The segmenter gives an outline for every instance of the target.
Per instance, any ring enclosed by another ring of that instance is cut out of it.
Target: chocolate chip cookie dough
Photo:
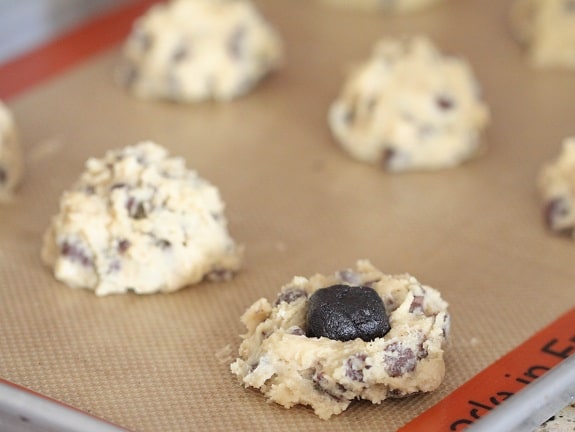
[[[22,176],[23,166],[22,156],[15,123],[12,115],[7,106],[0,101],[0,203],[9,201],[12,197],[14,192],[20,181]]]
[[[435,289],[421,284],[411,275],[385,275],[366,260],[359,260],[354,269],[346,269],[327,276],[318,274],[309,278],[296,277],[282,288],[273,303],[262,297],[248,308],[241,318],[247,329],[239,349],[239,356],[231,365],[231,370],[245,387],[256,387],[271,400],[287,408],[298,404],[309,405],[320,418],[326,419],[345,410],[354,399],[365,399],[377,404],[388,398],[403,397],[414,393],[434,391],[441,383],[445,375],[444,352],[450,321],[446,303]]]
[[[182,158],[169,156],[165,148],[151,142],[143,142],[136,145],[107,152],[102,159],[91,158],[86,162],[85,171],[75,185],[63,194],[60,201],[60,212],[54,217],[44,236],[42,255],[43,261],[53,268],[55,277],[69,286],[93,290],[99,296],[130,291],[140,294],[174,291],[205,279],[227,279],[239,268],[241,261],[241,248],[236,245],[228,233],[223,204],[218,189],[187,168]]]
[[[377,164],[390,171],[427,170],[446,168],[459,164],[475,155],[480,147],[480,134],[488,123],[489,111],[481,96],[480,87],[468,63],[460,58],[442,55],[427,37],[414,37],[405,39],[383,38],[376,46],[370,59],[362,64],[351,74],[338,97],[330,108],[328,119],[331,130],[336,139],[351,156],[360,161]]]
[[[511,9],[511,18],[513,30],[516,38],[525,48],[530,62],[533,66],[545,68],[564,68],[575,69],[575,0],[515,0]]]
[[[544,219],[547,226],[552,232],[572,237],[574,236],[575,222],[575,137],[565,138],[562,145],[562,149],[558,157],[544,166],[539,174],[538,185],[543,204]]]
[[[123,49],[124,61],[118,72],[119,80],[138,97],[166,99],[179,102],[196,102],[210,99],[227,100],[243,95],[255,86],[258,81],[271,71],[279,67],[282,60],[282,45],[277,32],[269,25],[248,0],[174,0],[156,5],[135,22],[133,30]]]
[[[418,11],[429,7],[435,4],[442,2],[444,0],[321,0],[324,2],[335,6],[359,9],[377,11],[387,13],[405,13]]]

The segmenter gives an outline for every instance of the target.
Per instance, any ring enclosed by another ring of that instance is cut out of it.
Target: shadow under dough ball
[[[362,286],[336,285],[317,290],[309,299],[308,309],[306,317],[306,337],[326,337],[333,340],[347,341],[359,338],[367,342],[383,336],[390,330],[390,324],[381,299],[374,289]]]

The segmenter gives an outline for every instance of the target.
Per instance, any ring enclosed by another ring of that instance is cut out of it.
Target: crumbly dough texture
[[[141,142],[136,145],[110,151],[101,159],[92,158],[86,162],[85,171],[72,189],[63,193],[60,202],[60,212],[54,217],[44,236],[42,255],[44,262],[53,268],[55,277],[70,286],[93,290],[99,296],[130,291],[140,294],[174,291],[205,279],[228,279],[240,267],[242,251],[228,234],[223,204],[218,189],[187,168],[182,158],[169,156],[165,148],[151,142]]]
[[[354,399],[364,399],[379,404],[388,397],[396,398],[419,392],[427,392],[437,389],[445,375],[444,352],[450,321],[446,303],[435,289],[423,285],[410,275],[386,276],[366,260],[357,261],[355,269],[348,269],[326,276],[318,274],[310,278],[296,277],[284,286],[274,302],[262,298],[249,307],[241,318],[247,329],[239,350],[239,357],[231,365],[231,370],[245,386],[259,389],[271,400],[287,408],[298,404],[309,405],[322,420],[344,411]],[[358,339],[344,342],[325,338],[305,337],[305,318],[309,296],[317,290],[335,284],[346,284],[372,287],[381,297],[390,321],[391,329],[385,336],[369,342]]]
[[[282,45],[279,35],[264,19],[249,0],[174,0],[167,3],[155,5],[135,22],[134,27],[124,46],[124,61],[119,71],[119,80],[137,96],[144,98],[166,99],[179,102],[196,102],[210,99],[219,100],[228,100],[246,93],[263,77],[272,70],[278,68],[282,61]]]
[[[538,182],[539,191],[542,198],[544,219],[547,226],[552,232],[569,236],[575,237],[575,136],[564,139],[562,146],[562,150],[556,159],[544,165],[539,175]]]
[[[460,58],[442,55],[428,38],[421,36],[405,39],[383,38],[376,46],[370,59],[358,66],[349,77],[340,94],[329,110],[328,120],[331,131],[343,148],[354,158],[361,161],[380,165],[391,171],[437,169],[451,167],[474,156],[480,148],[480,134],[489,121],[489,109],[481,98],[480,87],[468,63]]]
[[[514,33],[519,42],[525,46],[530,63],[535,67],[550,68],[566,68],[575,69],[575,0],[515,0],[511,9],[511,20]]]
[[[321,0],[324,2],[334,6],[358,9],[374,11],[380,11],[386,13],[404,13],[415,12],[429,7],[443,1],[444,0]]]
[[[23,160],[15,123],[12,115],[7,106],[0,101],[0,202],[8,202],[13,196],[14,192],[21,180],[23,172]]]

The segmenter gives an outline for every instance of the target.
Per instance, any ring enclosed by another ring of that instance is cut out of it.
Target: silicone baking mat
[[[121,38],[128,32],[136,9],[117,11],[112,20],[97,22],[28,58],[0,69],[2,91],[19,124],[27,165],[26,178],[14,202],[0,209],[0,376],[126,428],[139,431],[216,430],[367,430],[394,431],[439,401],[492,362],[574,306],[575,243],[549,234],[544,227],[534,181],[541,165],[558,154],[562,137],[575,134],[575,76],[573,72],[531,70],[510,34],[508,20],[509,0],[452,0],[420,14],[392,17],[332,8],[312,0],[262,0],[255,3],[284,38],[286,65],[245,97],[232,102],[189,105],[137,101],[113,83],[113,70],[119,59]],[[352,265],[364,257],[386,273],[411,273],[424,283],[439,289],[449,303],[453,320],[446,379],[438,391],[375,405],[359,401],[326,424],[305,407],[286,409],[266,402],[260,393],[242,388],[228,370],[244,330],[238,318],[258,297],[271,297],[295,275],[329,273]],[[247,247],[244,270],[230,283],[199,284],[168,295],[95,297],[91,292],[71,289],[54,280],[40,260],[41,236],[57,207],[60,194],[76,180],[87,158],[149,138],[186,158],[188,165],[220,188],[233,237]],[[492,121],[484,137],[488,148],[484,155],[458,168],[430,173],[391,174],[349,159],[333,142],[325,118],[350,66],[366,58],[378,37],[428,34],[443,52],[466,57],[474,68],[492,112]]]

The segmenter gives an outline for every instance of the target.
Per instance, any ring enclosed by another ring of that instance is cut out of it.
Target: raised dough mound
[[[511,21],[516,38],[525,45],[531,64],[536,67],[553,68],[568,68],[575,69],[575,0],[515,0],[511,9]]]
[[[21,180],[23,167],[22,156],[15,123],[12,115],[8,108],[0,101],[0,202],[9,201],[12,197],[15,189]]]
[[[479,85],[466,61],[459,58],[441,55],[429,39],[421,36],[408,39],[383,39],[376,46],[371,58],[356,69],[346,82],[338,98],[332,105],[329,112],[329,124],[334,135],[344,149],[353,157],[361,161],[378,164],[391,171],[398,171],[447,168],[458,164],[476,154],[480,145],[480,132],[486,126],[489,116],[488,108],[481,99]]]
[[[544,217],[547,227],[553,232],[573,237],[575,236],[575,137],[567,138],[563,141],[562,150],[556,159],[546,164],[541,170],[538,181],[539,190],[544,204]]]
[[[239,357],[231,366],[231,370],[245,386],[259,389],[271,400],[287,408],[298,404],[309,405],[319,417],[326,419],[345,410],[354,399],[365,399],[377,404],[390,397],[395,398],[415,393],[436,390],[445,376],[444,347],[449,330],[450,320],[446,303],[435,289],[423,285],[410,275],[387,276],[378,270],[368,261],[357,261],[356,269],[347,269],[328,276],[316,275],[310,278],[296,277],[283,287],[273,304],[264,298],[258,300],[241,316],[247,332],[239,349]],[[359,338],[343,342],[322,337],[306,337],[305,320],[309,298],[316,290],[338,284],[372,287],[382,299],[391,327],[385,336],[366,342]]]
[[[124,47],[124,63],[119,72],[120,80],[136,95],[142,98],[157,98],[183,102],[196,102],[210,99],[228,100],[246,93],[266,74],[280,65],[282,58],[282,46],[278,35],[260,15],[248,0],[174,0],[153,6],[146,14],[135,22],[133,30]]]
[[[60,202],[60,212],[54,217],[44,236],[42,259],[53,268],[55,277],[70,286],[90,289],[100,296],[115,293],[124,293],[131,290],[139,294],[174,291],[207,278],[228,278],[240,267],[241,251],[227,233],[224,205],[217,189],[185,166],[185,161],[178,157],[170,157],[165,149],[151,142],[143,142],[136,145],[110,151],[101,159],[88,159],[85,171],[72,189],[63,193]]]

